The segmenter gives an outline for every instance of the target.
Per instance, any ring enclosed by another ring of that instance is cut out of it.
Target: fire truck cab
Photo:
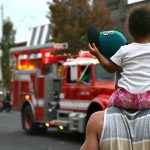
[[[12,82],[13,86],[12,97],[13,103],[13,107],[19,109],[21,112],[22,126],[25,131],[30,134],[40,132],[44,132],[50,127],[56,127],[61,130],[72,131],[84,133],[87,121],[92,113],[97,111],[106,109],[108,105],[108,100],[110,96],[114,90],[114,74],[111,74],[105,71],[99,63],[98,60],[87,51],[80,51],[77,57],[69,57],[65,55],[53,55],[53,52],[57,50],[54,48],[46,48],[35,48],[31,50],[21,49],[11,49],[11,53],[15,56],[16,62],[16,68],[13,72],[13,78]]]
[[[91,115],[94,112],[106,109],[108,106],[108,101],[110,96],[114,90],[114,74],[111,74],[105,71],[96,58],[87,51],[80,51],[78,56],[75,58],[69,58],[64,62],[63,67],[62,81],[61,86],[59,104],[59,110],[57,113],[57,119],[52,121],[58,126],[61,125],[70,131],[76,131],[81,133],[85,132],[86,123]]]

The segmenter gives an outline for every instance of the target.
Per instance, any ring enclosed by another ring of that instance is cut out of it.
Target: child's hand
[[[90,53],[95,56],[99,55],[97,54],[100,53],[95,44],[93,42],[92,46],[89,42]]]

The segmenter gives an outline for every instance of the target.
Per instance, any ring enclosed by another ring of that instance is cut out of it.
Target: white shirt
[[[118,81],[118,86],[123,88],[132,93],[140,93],[150,90],[150,43],[143,44],[139,43],[131,43],[131,44],[123,46],[109,59],[122,68],[121,77]]]

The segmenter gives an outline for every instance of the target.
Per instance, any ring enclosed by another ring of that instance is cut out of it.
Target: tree
[[[15,38],[15,30],[13,29],[13,25],[11,21],[9,20],[11,19],[6,19],[5,21],[4,19],[3,26],[3,30],[1,43],[2,55],[1,61],[2,75],[3,83],[4,87],[9,88],[11,83],[11,76],[10,61],[10,56],[9,51],[12,46],[13,46]]]
[[[111,16],[111,12],[107,6],[106,3],[106,1],[102,0],[93,0],[93,2],[91,14],[90,17],[91,15],[91,22],[92,22],[98,27],[100,31],[107,30],[113,29],[112,28],[114,25],[114,23]]]
[[[53,0],[53,1],[49,6],[50,13],[48,17],[50,21],[52,29],[52,40],[55,42],[68,42],[70,51],[77,51],[81,49],[88,49],[87,32],[88,28],[90,24],[94,24],[102,30],[106,29],[110,29],[113,25],[109,9],[108,9],[103,0],[93,0],[93,4],[89,3],[89,0]]]
[[[86,40],[85,39],[85,30],[87,29],[86,25],[87,23],[82,20],[88,20],[87,18],[90,10],[88,5],[87,0],[81,0],[83,1],[78,0],[74,1],[74,0],[65,1],[53,0],[53,4],[50,5],[51,16],[50,17],[49,16],[52,27],[53,35],[52,34],[53,40],[53,41],[58,42],[68,42],[70,50],[77,50],[82,48],[80,47],[84,48]],[[82,24],[82,28],[81,26]]]

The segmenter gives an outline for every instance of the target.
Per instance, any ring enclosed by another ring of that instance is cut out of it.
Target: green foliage
[[[83,49],[87,50],[86,49],[88,48],[87,33],[88,28],[90,24],[94,24],[102,30],[111,28],[113,24],[111,18],[110,12],[103,1],[101,0],[93,0],[93,4],[89,3],[89,0],[53,0],[53,1],[49,6],[49,8],[50,12],[48,17],[50,21],[52,28],[52,40],[55,42],[68,42],[69,46],[69,50],[74,52]]]
[[[8,87],[9,89],[11,82],[11,75],[10,60],[10,56],[9,51],[11,47],[11,45],[12,47],[14,43],[15,31],[13,28],[13,25],[11,21],[9,20],[5,20],[3,23],[3,30],[1,43],[2,55],[1,61],[2,75],[3,83],[4,87]]]
[[[111,16],[111,12],[107,6],[104,0],[93,0],[93,4],[91,14],[91,22],[93,22],[98,28],[99,26],[99,30],[104,31],[102,30],[107,30],[112,29],[113,26],[114,28],[114,23]]]

